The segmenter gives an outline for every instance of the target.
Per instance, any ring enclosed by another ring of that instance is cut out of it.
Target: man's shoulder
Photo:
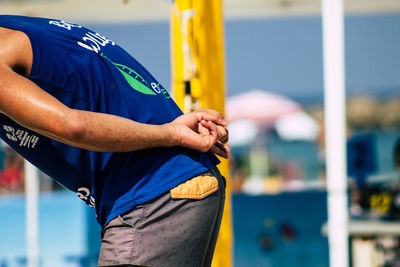
[[[5,64],[21,74],[27,75],[29,73],[32,63],[32,50],[30,41],[27,35],[23,32],[2,27],[0,27],[0,63]]]

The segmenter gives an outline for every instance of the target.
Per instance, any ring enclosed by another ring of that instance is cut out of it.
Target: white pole
[[[324,67],[324,88],[326,147],[327,180],[328,202],[328,230],[330,261],[330,267],[346,267],[349,265],[348,232],[347,176],[346,155],[345,91],[344,21],[343,0],[322,0],[323,45]]]
[[[26,161],[25,162],[24,167],[25,172],[26,204],[26,233],[27,251],[28,267],[39,267],[39,260],[38,237],[38,188],[39,190],[38,182],[38,174],[37,170],[33,165]]]

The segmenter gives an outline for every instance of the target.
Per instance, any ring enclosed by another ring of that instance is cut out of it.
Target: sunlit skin
[[[125,118],[107,114],[71,109],[43,90],[26,78],[30,73],[33,58],[31,45],[29,39],[24,33],[0,27],[0,111],[16,122],[25,127],[43,135],[64,143],[86,149],[103,152],[125,152],[157,147],[181,146],[204,152],[209,150],[218,155],[227,158],[230,152],[229,148],[225,145],[228,139],[227,124],[220,113],[216,111],[205,109],[183,115],[171,122],[161,125],[154,125],[142,124]]]

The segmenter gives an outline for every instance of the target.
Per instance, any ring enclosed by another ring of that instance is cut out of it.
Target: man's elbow
[[[65,118],[65,122],[64,124],[65,126],[63,130],[65,138],[70,142],[74,144],[80,144],[85,143],[86,139],[87,139],[88,133],[87,125],[85,122],[84,118],[83,118],[77,114],[79,112],[72,111],[70,115]]]

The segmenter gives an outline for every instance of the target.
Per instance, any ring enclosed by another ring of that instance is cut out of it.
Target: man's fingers
[[[214,145],[222,149],[228,154],[230,154],[231,150],[230,150],[229,146],[226,145],[219,141]]]
[[[225,126],[229,125],[228,124],[221,114],[219,112],[215,112],[217,113],[216,115],[205,112],[199,111],[198,110],[197,114],[201,116],[202,119],[207,121],[211,121],[217,124],[218,125]]]
[[[218,140],[223,143],[226,144],[229,138],[229,133],[227,128],[222,126],[217,125],[218,132],[219,136],[219,139]]]
[[[200,121],[198,124],[198,133],[203,136],[206,135],[207,135],[211,134],[209,128],[208,130],[208,125],[203,125],[202,121],[201,123]]]
[[[206,113],[218,118],[223,119],[223,117],[221,113],[215,110],[210,109],[206,108],[203,108],[199,109],[193,112],[201,112]]]
[[[221,141],[222,143],[226,143],[228,140],[229,139],[228,134],[228,129],[225,127],[218,125],[216,125],[213,123],[215,125],[217,133],[218,133],[218,141]]]
[[[215,144],[216,141],[217,143],[218,137],[218,133],[216,125],[212,122],[210,121],[206,121],[202,120],[199,124],[198,129],[199,129],[199,133],[203,136],[202,137],[206,142],[208,147],[207,150]]]
[[[200,122],[201,128],[207,128],[213,136],[214,138],[214,133],[216,139],[213,138],[213,143],[211,144],[214,144],[210,149],[211,152],[215,153],[215,154],[224,158],[228,158],[230,153],[230,150],[228,146],[224,145],[224,144],[228,139],[228,132],[224,127],[216,125],[213,122],[209,121],[204,121],[204,120]],[[199,128],[200,130],[200,125]]]
[[[225,145],[219,142],[218,142],[210,149],[210,153],[211,152],[215,154],[224,158],[228,158],[230,153],[230,148]]]

